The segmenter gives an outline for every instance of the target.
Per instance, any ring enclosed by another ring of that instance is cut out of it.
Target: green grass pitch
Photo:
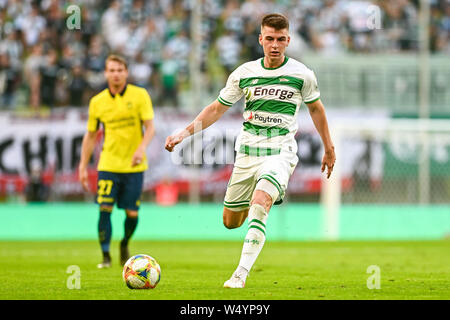
[[[118,242],[114,240],[111,247],[114,265],[111,269],[99,270],[95,268],[100,259],[100,250],[97,241],[30,242],[26,241],[0,242],[0,299],[88,299],[211,300],[248,300],[357,299],[450,299],[450,240],[439,241],[315,242],[267,242],[247,280],[246,289],[222,289],[223,282],[228,279],[238,263],[242,242],[198,241],[135,241],[130,243],[131,254],[145,253],[155,257],[162,267],[161,281],[154,290],[129,290],[122,280],[122,268],[118,262]],[[70,275],[66,269],[71,265],[78,265],[81,271],[81,289],[67,289],[67,282]],[[367,289],[367,280],[372,274],[366,273],[369,265],[377,265],[380,269],[380,289]]]

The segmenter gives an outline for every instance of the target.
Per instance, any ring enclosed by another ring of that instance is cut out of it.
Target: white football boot
[[[97,266],[98,269],[102,269],[111,268],[111,263],[109,262],[101,262],[103,263],[99,263]]]
[[[108,254],[108,257],[104,257],[102,263],[99,263],[97,266],[98,269],[103,269],[110,268],[111,266],[111,259]]]
[[[224,283],[224,288],[244,288],[246,279],[248,273],[244,272],[239,273],[235,272],[236,273],[233,273],[232,277]]]

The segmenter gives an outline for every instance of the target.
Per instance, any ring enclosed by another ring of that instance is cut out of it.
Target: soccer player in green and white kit
[[[322,173],[327,167],[327,179],[331,174],[335,161],[334,147],[330,135],[324,107],[321,101],[315,74],[303,64],[285,56],[284,52],[290,41],[288,20],[285,16],[278,14],[267,14],[262,20],[259,41],[263,48],[264,57],[257,60],[244,63],[231,73],[217,100],[206,106],[185,130],[177,134],[167,137],[165,148],[170,151],[185,138],[193,134],[197,128],[205,129],[215,122],[236,102],[244,95],[246,100],[243,126],[236,142],[237,153],[232,174],[226,192],[224,201],[223,224],[230,229],[240,227],[248,216],[248,230],[244,242],[239,265],[229,280],[224,283],[225,288],[244,288],[247,276],[264,244],[267,218],[272,205],[281,203],[286,191],[289,179],[298,161],[297,152],[297,144],[294,138],[298,128],[297,119],[299,108],[304,101],[308,107],[310,115],[321,138],[325,150],[321,167]]]

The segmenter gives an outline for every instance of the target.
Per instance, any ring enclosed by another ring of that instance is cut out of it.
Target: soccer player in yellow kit
[[[100,217],[98,223],[98,234],[104,261],[97,266],[101,268],[111,267],[110,245],[112,230],[110,215],[116,202],[118,208],[124,209],[126,213],[124,237],[120,244],[120,259],[122,266],[129,257],[128,243],[136,228],[138,220],[138,213],[143,184],[143,173],[148,168],[145,150],[154,136],[153,119],[154,115],[150,96],[145,89],[127,83],[128,71],[125,59],[116,55],[111,55],[106,59],[104,74],[108,84],[108,88],[102,91],[91,99],[89,105],[89,115],[86,132],[83,139],[79,169],[80,182],[85,190],[89,192],[87,166],[96,143],[97,132],[102,124],[104,131],[104,142],[98,165],[98,185],[96,201],[100,207]]]

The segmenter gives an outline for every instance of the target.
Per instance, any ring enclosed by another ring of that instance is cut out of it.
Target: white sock
[[[257,204],[253,204],[250,208],[248,216],[248,231],[245,238],[240,260],[238,269],[235,272],[242,271],[242,267],[247,272],[246,276],[251,269],[257,258],[264,244],[265,240],[265,226],[268,216],[263,206]]]
[[[248,275],[248,270],[247,270],[243,267],[242,266],[238,266],[238,267],[234,273],[234,275],[239,277],[245,281],[245,280]]]

